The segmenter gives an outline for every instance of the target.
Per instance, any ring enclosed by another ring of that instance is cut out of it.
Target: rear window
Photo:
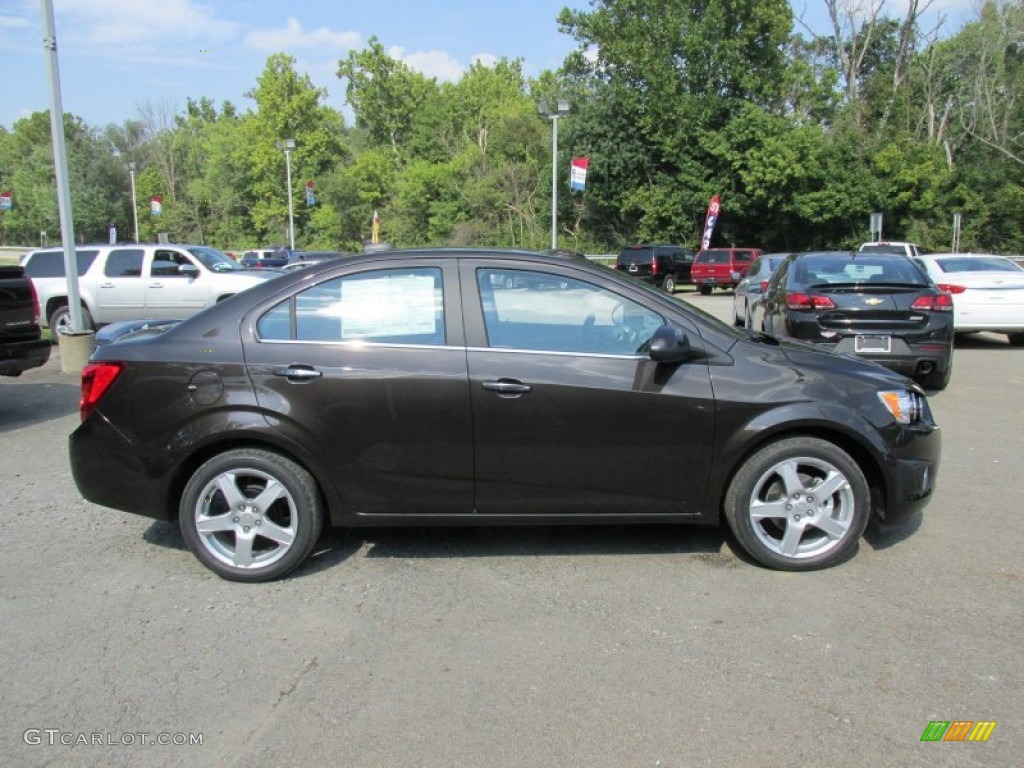
[[[47,252],[38,252],[31,255],[24,265],[26,273],[33,278],[65,277],[64,251],[49,251]],[[98,254],[98,250],[76,250],[78,276],[82,276],[86,273]]]
[[[879,283],[923,285],[929,283],[923,273],[909,260],[902,258],[840,258],[812,257],[795,262],[792,272],[793,282],[800,285],[822,285],[860,283]]]
[[[622,250],[619,255],[617,260],[619,264],[648,264],[652,262],[653,258],[653,249],[650,247],[631,247]]]
[[[726,264],[730,262],[730,256],[728,251],[704,251],[699,253],[698,254],[696,260],[702,263],[711,264]]]

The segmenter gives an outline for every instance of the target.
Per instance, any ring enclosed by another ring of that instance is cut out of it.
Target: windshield
[[[204,246],[190,246],[186,250],[199,260],[206,268],[214,272],[237,271],[245,269],[226,254],[216,249]]]

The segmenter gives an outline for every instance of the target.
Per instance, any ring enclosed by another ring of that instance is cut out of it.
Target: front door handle
[[[484,381],[482,384],[483,389],[496,392],[503,395],[520,395],[532,392],[532,387],[517,380],[505,379],[494,381]]]
[[[321,377],[323,375],[321,371],[317,370],[310,366],[293,364],[286,367],[275,368],[272,375],[284,377],[291,381],[306,381]]]

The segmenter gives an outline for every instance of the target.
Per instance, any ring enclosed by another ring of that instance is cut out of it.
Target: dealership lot
[[[767,571],[740,557],[724,531],[682,527],[374,530],[325,534],[314,559],[286,580],[255,586],[222,581],[200,566],[185,549],[176,527],[97,507],[81,501],[68,472],[66,435],[77,425],[77,378],[60,373],[59,358],[23,377],[0,381],[0,474],[8,503],[0,520],[1,745],[5,765],[279,765],[332,763],[353,766],[592,766],[1015,765],[1024,746],[1021,727],[1023,665],[1021,604],[1024,527],[1017,490],[1024,466],[1023,349],[1010,348],[1003,337],[981,335],[957,343],[952,384],[930,400],[945,436],[938,494],[924,514],[902,530],[869,532],[856,558],[833,570],[801,574]],[[934,721],[997,721],[985,743],[921,743],[922,732]],[[678,295],[724,319],[731,309],[731,293],[702,296],[689,292]]]

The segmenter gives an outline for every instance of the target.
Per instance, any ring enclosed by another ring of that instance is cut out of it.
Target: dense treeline
[[[437,83],[390,57],[376,38],[338,64],[355,121],[350,127],[286,53],[272,55],[249,93],[249,109],[190,98],[183,112],[150,103],[132,121],[99,129],[65,114],[76,237],[83,241],[105,240],[111,222],[129,239],[133,228],[128,162],[135,162],[140,239],[169,238],[237,249],[288,241],[285,160],[277,142],[296,139],[291,158],[297,246],[355,250],[369,237],[374,210],[379,211],[383,238],[400,245],[448,244],[547,247],[550,240],[551,126],[536,107],[567,99],[572,112],[559,121],[559,246],[606,253],[630,241],[672,241],[696,246],[709,197],[718,193],[724,207],[714,241],[781,250],[851,246],[868,237],[869,214],[883,212],[887,238],[915,240],[930,250],[949,249],[954,212],[963,215],[962,249],[1024,253],[1024,0],[986,2],[974,20],[955,32],[922,29],[919,0],[909,0],[904,18],[884,17],[881,1],[823,0],[833,24],[829,35],[796,34],[788,0],[595,0],[586,11],[563,10],[556,23],[580,45],[559,70],[527,79],[518,60],[474,65],[455,83]],[[0,130],[0,188],[13,194],[13,208],[0,214],[0,243],[32,244],[44,230],[54,242],[59,234],[48,114],[38,113]],[[588,155],[590,170],[585,193],[568,192],[569,158]],[[315,183],[316,205],[306,206],[306,180]],[[150,215],[150,197],[162,197],[162,216]]]

